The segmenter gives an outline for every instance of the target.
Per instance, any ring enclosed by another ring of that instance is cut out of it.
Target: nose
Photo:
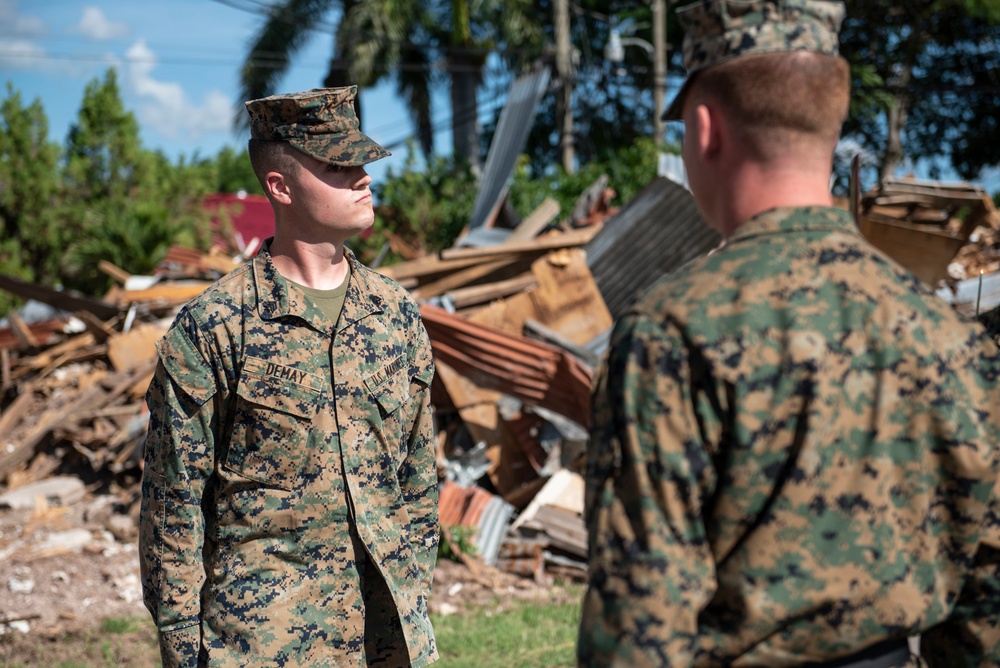
[[[368,187],[372,181],[372,179],[363,166],[358,166],[356,169],[359,171],[357,173],[358,179],[356,182],[355,189],[362,189]]]

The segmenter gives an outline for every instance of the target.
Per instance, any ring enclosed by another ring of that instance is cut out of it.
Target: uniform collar
[[[739,226],[727,240],[728,245],[742,240],[764,235],[812,231],[835,231],[860,236],[858,228],[849,212],[840,208],[824,206],[809,206],[805,207],[781,207],[767,210],[752,217]]]
[[[263,320],[272,320],[291,315],[303,319],[321,331],[329,331],[329,324],[320,310],[308,299],[304,293],[279,273],[273,263],[268,249],[273,237],[265,241],[260,251],[252,260],[254,281],[257,292],[259,313]],[[370,315],[384,311],[387,301],[381,289],[369,276],[369,270],[358,262],[350,249],[344,249],[351,268],[351,277],[338,327],[341,329]]]

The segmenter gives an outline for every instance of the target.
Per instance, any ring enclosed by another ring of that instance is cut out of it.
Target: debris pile
[[[656,179],[619,212],[610,207],[606,182],[597,182],[574,211],[560,220],[559,207],[549,200],[513,228],[493,227],[495,220],[468,231],[452,248],[378,269],[410,290],[418,302],[431,341],[437,370],[431,394],[436,418],[442,540],[448,550],[486,583],[501,569],[545,584],[554,577],[583,578],[587,560],[582,468],[588,433],[591,375],[606,346],[610,326],[634,295],[668,272],[718,245],[720,237],[700,224],[690,193],[668,179]],[[116,535],[134,531],[143,444],[149,413],[142,399],[155,365],[155,341],[162,336],[178,307],[233,267],[247,252],[201,254],[175,246],[152,278],[131,276],[111,265],[101,266],[118,284],[101,299],[59,292],[0,275],[0,288],[54,308],[53,317],[30,321],[15,312],[0,329],[0,494],[11,495],[66,474],[118,491]],[[967,312],[973,299],[984,314],[1000,305],[1000,257],[997,214],[990,201],[974,188],[898,181],[865,198],[861,231],[927,280],[941,282],[941,294]]]
[[[990,196],[981,187],[963,183],[946,183],[909,178],[889,179],[862,198],[861,230],[868,240],[915,274],[930,286],[936,288],[943,282],[950,284],[1000,270],[1000,218]]]

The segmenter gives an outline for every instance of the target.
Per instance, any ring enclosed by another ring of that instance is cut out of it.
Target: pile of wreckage
[[[512,227],[498,227],[500,206],[494,202],[481,224],[469,227],[453,248],[377,269],[402,284],[418,299],[434,352],[437,372],[432,390],[436,424],[442,536],[471,568],[493,567],[535,578],[583,576],[586,566],[582,466],[587,437],[591,375],[607,343],[610,326],[634,296],[663,275],[720,244],[720,237],[701,222],[689,191],[670,179],[659,177],[619,211],[609,207],[610,193],[603,180],[581,198],[579,207],[564,217],[552,200]],[[173,248],[155,277],[130,276],[110,264],[102,266],[118,283],[101,299],[66,293],[0,276],[0,288],[58,309],[57,317],[31,323],[12,312],[0,333],[0,493],[38,483],[54,475],[85,471],[89,478],[111,477],[137,484],[148,414],[142,398],[155,364],[154,342],[165,330],[177,308],[235,265],[232,257]],[[932,286],[959,310],[983,318],[1000,308],[1000,220],[990,198],[977,187],[907,180],[893,181],[863,197],[859,225],[865,235]],[[474,557],[459,543],[460,528],[474,544]]]
[[[424,256],[389,235],[405,262],[376,269],[405,286],[419,302],[437,365],[431,396],[435,411],[442,539],[471,568],[499,568],[534,578],[583,576],[586,566],[586,531],[583,520],[584,486],[581,474],[588,432],[591,375],[607,344],[611,325],[635,296],[669,272],[717,247],[722,238],[702,222],[676,158],[661,160],[660,175],[619,211],[609,206],[614,194],[603,176],[565,213],[550,199],[521,221],[507,207],[507,187],[548,81],[547,69],[515,80],[498,123],[467,228],[452,248]],[[101,299],[57,291],[0,275],[0,289],[56,309],[56,316],[33,322],[14,312],[0,328],[0,507],[9,492],[43,484],[55,474],[81,473],[137,486],[149,413],[142,399],[155,365],[155,344],[179,307],[260,247],[260,239],[231,239],[228,252],[204,254],[186,248],[172,247],[155,276],[132,276],[107,262],[100,266],[117,284]],[[862,233],[969,317],[1000,325],[1000,219],[990,197],[978,186],[898,178],[856,200],[855,215]],[[465,550],[463,539],[470,539],[476,556]]]

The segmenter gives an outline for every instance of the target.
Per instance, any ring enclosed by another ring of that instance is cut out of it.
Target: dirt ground
[[[56,666],[66,661],[91,661],[83,656],[61,656],[60,640],[70,636],[90,638],[96,662],[83,665],[148,666],[157,660],[137,638],[152,638],[152,624],[125,624],[123,620],[148,618],[142,601],[138,562],[135,491],[90,496],[68,507],[43,507],[32,510],[0,509],[0,666]],[[445,615],[476,607],[490,606],[501,610],[519,599],[566,603],[576,599],[579,589],[548,581],[543,583],[480,565],[473,569],[457,562],[440,560],[436,569],[430,604],[432,613]],[[80,641],[68,644],[79,653]]]

